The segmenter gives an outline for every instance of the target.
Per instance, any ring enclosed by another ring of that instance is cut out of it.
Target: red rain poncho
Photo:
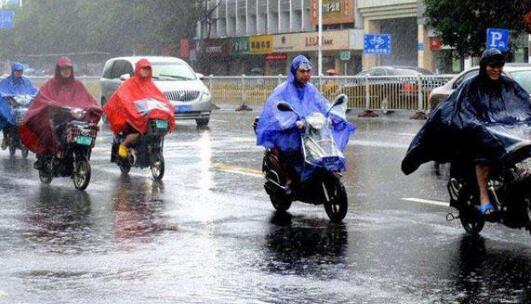
[[[147,132],[148,122],[153,119],[167,120],[171,131],[175,130],[175,124],[174,109],[171,103],[161,91],[157,88],[152,80],[152,70],[146,78],[141,77],[140,70],[147,67],[152,68],[150,62],[146,59],[142,59],[136,64],[134,77],[123,83],[113,95],[105,106],[104,111],[111,126],[112,131],[116,134],[123,132],[128,125],[137,131],[143,134]]]
[[[22,125],[20,127],[20,136],[22,141],[26,147],[33,152],[38,154],[49,153],[54,153],[62,151],[62,145],[58,142],[51,119],[53,114],[62,107],[67,107],[80,108],[88,112],[82,119],[84,121],[97,123],[102,115],[101,108],[82,83],[74,78],[73,66],[71,60],[67,57],[60,57],[57,61],[55,74],[54,78],[47,81],[41,88],[38,95],[26,115]],[[71,77],[67,79],[63,79],[59,70],[65,67],[72,67],[72,73]]]

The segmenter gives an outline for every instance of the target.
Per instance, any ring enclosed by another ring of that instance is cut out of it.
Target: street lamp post
[[[321,77],[322,73],[322,41],[323,43],[322,34],[322,22],[323,24],[322,15],[322,0],[319,0],[318,3],[318,76]]]

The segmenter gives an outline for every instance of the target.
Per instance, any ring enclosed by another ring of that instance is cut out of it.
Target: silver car
[[[106,62],[100,79],[101,99],[102,107],[109,100],[112,95],[123,82],[133,76],[135,63],[143,58],[149,60],[153,68],[153,80],[155,84],[166,96],[174,106],[176,119],[183,119],[195,120],[198,126],[207,126],[209,122],[212,108],[212,97],[208,89],[200,79],[204,77],[200,74],[196,74],[186,62],[180,59],[172,57],[148,56],[146,57],[120,57],[111,59]]]

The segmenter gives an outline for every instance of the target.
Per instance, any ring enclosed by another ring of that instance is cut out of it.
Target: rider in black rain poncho
[[[486,126],[495,124],[512,125],[523,123],[531,123],[531,102],[529,94],[515,81],[502,74],[505,61],[502,53],[495,49],[487,49],[481,57],[479,75],[464,82],[457,89],[445,102],[441,103],[431,115],[426,123],[413,140],[402,163],[402,171],[406,174],[411,174],[422,164],[429,161],[450,162],[462,160],[470,161],[474,164],[480,194],[481,212],[486,215],[490,214],[495,210],[489,199],[487,187],[488,176],[491,171],[507,154],[507,145],[487,130]]]

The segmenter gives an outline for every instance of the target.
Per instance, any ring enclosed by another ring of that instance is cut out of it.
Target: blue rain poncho
[[[26,77],[16,77],[15,74],[16,71],[23,71],[24,66],[20,63],[13,63],[11,71],[11,75],[5,79],[0,82],[0,130],[4,128],[8,124],[14,125],[15,121],[10,104],[6,101],[4,97],[20,95],[26,95],[37,96],[38,90],[32,82]]]
[[[296,71],[302,64],[306,68],[311,68],[311,64],[306,57],[299,55],[293,60],[288,77],[288,80],[278,86],[267,100],[265,104],[259,119],[256,131],[257,139],[257,145],[263,146],[267,148],[277,148],[283,152],[301,151],[301,131],[296,127],[295,123],[299,119],[295,113],[291,112],[282,112],[277,109],[277,105],[281,102],[288,102],[296,112],[305,117],[314,112],[319,112],[326,115],[330,105],[326,99],[313,84],[309,83],[301,85],[296,81]],[[350,136],[355,130],[355,126],[347,121],[344,115],[331,113],[331,118],[333,122],[333,137],[338,147],[342,152],[346,148]],[[295,166],[297,171],[301,174],[304,170],[301,166]],[[340,171],[345,171],[344,160],[340,166]]]
[[[490,79],[486,71],[487,64],[493,60],[504,60],[501,52],[495,49],[488,49],[481,57],[479,75],[464,82],[449,96],[447,100],[439,105],[413,140],[402,163],[402,170],[406,175],[414,172],[420,165],[429,161],[445,162],[462,161],[468,161],[478,164],[496,165],[510,158],[511,148],[514,144],[500,136],[499,129],[516,131],[514,129],[528,130],[531,122],[531,102],[529,94],[515,81],[503,75],[496,82]]]

